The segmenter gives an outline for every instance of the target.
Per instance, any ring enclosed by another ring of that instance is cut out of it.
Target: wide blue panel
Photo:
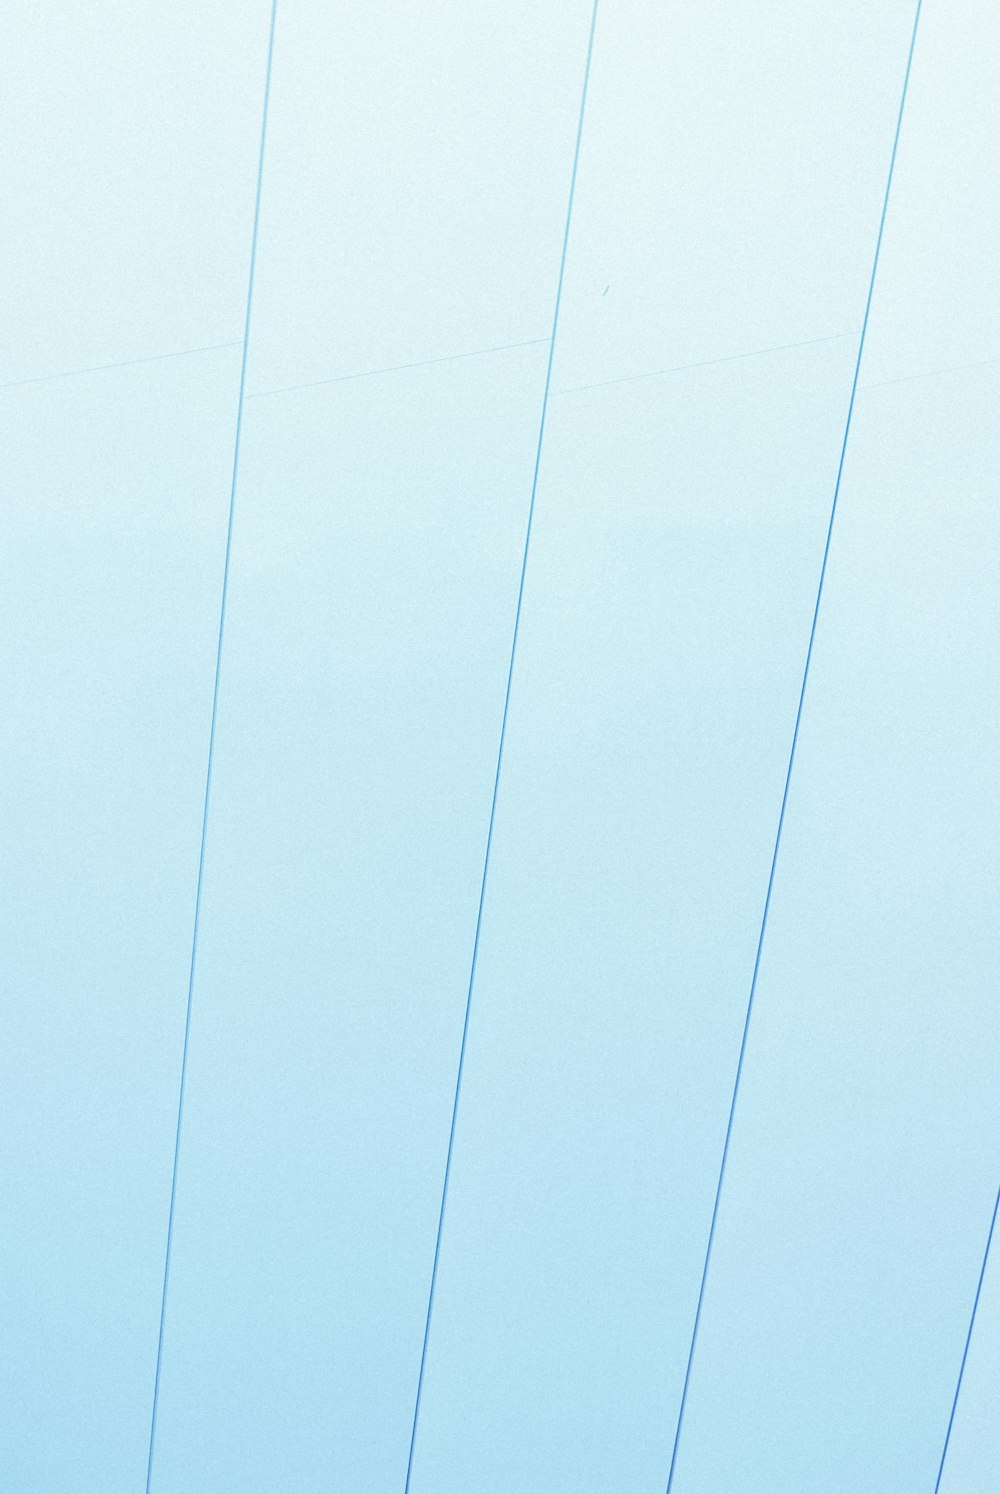
[[[932,269],[954,319],[951,349],[977,351],[978,304],[991,293],[984,258],[961,290],[951,286],[952,224],[935,206],[948,177],[967,170],[964,104],[956,104],[954,124],[940,113],[941,88],[953,73],[955,37],[938,14],[918,37],[899,157],[902,197],[891,196],[873,307],[870,346],[851,435],[747,1054],[678,1463],[675,1494],[709,1494],[730,1486],[771,1491],[933,1488],[997,1180],[998,1122],[995,975],[1000,949],[994,890],[998,805],[995,765],[1000,747],[996,652],[1000,528],[994,494],[1000,447],[993,417],[1000,385],[997,367],[971,367],[922,379],[937,324],[927,302]],[[972,41],[965,37],[972,96],[981,88]],[[916,156],[933,131],[937,148]]]
[[[217,1489],[324,1486],[396,1491],[403,1481],[535,455],[591,9],[576,0],[543,15],[523,6],[501,16],[486,5],[346,13],[291,3],[278,16],[250,346],[249,379],[198,966],[153,1488],[187,1490],[205,1468]]]
[[[209,836],[153,1489],[166,1492],[402,1488],[504,693],[546,349],[522,350],[250,402],[244,435]]]
[[[857,353],[857,337],[824,335],[861,326],[913,15],[894,5],[843,34],[817,6],[761,33],[711,9],[671,20],[609,7],[600,17],[518,657],[415,1462],[415,1491],[659,1488],[665,1485],[805,654]],[[829,181],[830,116],[819,101],[848,74],[865,103],[836,124],[839,151],[857,168],[841,186],[851,210],[829,219],[808,194],[790,194],[768,155],[746,156],[748,138],[781,140],[782,170]],[[673,67],[691,90],[710,62],[713,77],[739,78],[739,117],[661,85]],[[685,164],[665,167],[664,141],[680,138]],[[808,88],[788,58],[815,51]],[[828,259],[838,266],[835,285],[816,271]],[[699,366],[653,377],[654,371],[687,360]],[[646,192],[658,161],[667,187]],[[811,346],[776,350],[769,345],[798,338]],[[630,138],[638,98],[644,127]],[[685,109],[700,125],[680,131]],[[718,222],[731,238],[711,243]]]
[[[145,1470],[216,638],[238,364],[230,350],[4,391],[0,396],[0,443],[4,452],[4,540],[0,556],[0,676],[3,682],[0,980],[4,1038],[0,1048],[0,1091],[3,1095],[0,1338],[0,1485],[19,1494],[94,1494],[141,1489]]]
[[[974,370],[867,391],[856,417],[795,770],[676,1479],[677,1494],[708,1494],[724,1487],[777,1491],[932,1488],[997,1176],[999,1055],[993,1038],[1000,927],[995,917],[996,761],[1000,743],[996,650],[1000,529],[993,489],[1000,446],[992,428],[1000,373]]]
[[[853,351],[831,345],[574,395],[553,404],[533,538],[449,1199],[412,1488],[444,1494],[470,1489],[658,1489],[665,1476],[735,1059],[824,534]]]

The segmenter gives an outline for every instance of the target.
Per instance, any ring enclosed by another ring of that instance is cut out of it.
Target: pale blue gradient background
[[[858,385],[671,1494],[934,1494],[1000,1176],[998,847],[1000,15],[982,0],[924,0],[860,369],[857,358],[915,14],[911,0],[601,0],[590,55],[591,1],[278,2],[255,236],[270,4],[15,0],[1,24],[0,748],[0,1488],[13,1494],[144,1494],[147,1470],[237,419],[242,418],[150,1490],[158,1494],[404,1494],[515,621],[517,638],[447,1199],[409,1480],[410,1494],[665,1494],[823,555],[856,370]],[[940,1484],[941,1494],[995,1494],[1000,1482],[1000,1242],[989,1255]],[[590,79],[576,173],[573,159],[587,55]]]

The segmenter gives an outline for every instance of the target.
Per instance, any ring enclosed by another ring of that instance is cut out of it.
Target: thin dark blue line
[[[157,1422],[177,1184],[191,1022],[209,809],[218,711],[220,678],[243,416],[262,187],[277,6],[277,0],[272,0],[269,32],[252,233],[230,493],[207,760],[184,1031],[180,1071],[175,1139],[168,1214],[161,1301],[146,1477],[146,1494],[150,1494]]]
[[[866,301],[818,584],[769,874],[726,1130],[674,1437],[665,1494],[672,1494],[679,1446],[718,1218],[761,961],[788,799],[841,485],[881,248],[916,40],[922,0],[918,0],[910,42]]]
[[[409,1494],[420,1411],[430,1329],[432,1319],[462,1083],[481,930],[518,637],[548,404],[582,138],[599,0],[594,0],[587,49],[553,317],[516,607],[478,906],[443,1181],[409,1446],[404,1493]]]
[[[947,1426],[941,1457],[933,1494],[939,1493],[961,1390],[978,1308],[1000,1204],[1000,1188],[998,1188],[993,1210],[985,1248],[960,1365],[958,1377]]]

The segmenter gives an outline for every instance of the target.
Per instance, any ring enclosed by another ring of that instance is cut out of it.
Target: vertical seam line
[[[150,1494],[159,1403],[166,1309],[168,1296],[180,1149],[203,883],[209,807],[213,772],[220,680],[243,418],[267,128],[277,8],[277,0],[272,0],[264,88],[241,363],[218,630],[194,912],[178,1095],[177,1113],[164,1259],[163,1277],[151,1415],[145,1490]]]
[[[451,1172],[483,915],[515,660],[546,421],[572,217],[598,11],[599,0],[594,0],[589,32],[554,308],[520,575],[485,850],[449,1133],[411,1430],[403,1494],[409,1494],[413,1470],[416,1440],[421,1406],[429,1337],[434,1306],[441,1246]]]
[[[681,1436],[725,1177],[770,907],[793,770],[841,486],[882,243],[918,29],[922,0],[918,0],[915,12],[863,318],[816,595],[767,885],[727,1124],[675,1430],[665,1493],[672,1494]]]
[[[966,1336],[955,1390],[950,1410],[943,1447],[934,1488],[934,1494],[939,1494],[951,1438],[979,1304],[1000,1204],[1000,1188],[998,1188],[975,1294],[968,1329]]]

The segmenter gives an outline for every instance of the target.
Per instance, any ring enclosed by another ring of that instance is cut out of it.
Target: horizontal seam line
[[[66,378],[119,369],[159,361],[237,347],[241,345],[239,341],[235,341],[184,349],[117,362],[55,372],[0,384],[0,390],[3,390]]]
[[[857,330],[848,332],[786,344],[775,345],[711,359],[703,360],[584,385],[566,387],[555,392],[559,394],[567,394],[659,377],[682,371],[711,366],[769,354],[780,351],[790,350],[859,336]]]
[[[452,354],[405,364],[360,371],[296,385],[256,391],[248,395],[247,399],[257,399],[285,393],[302,391],[314,388],[402,371],[411,370],[451,361],[483,356],[510,350],[543,345],[548,342],[548,337]]]
[[[859,386],[867,389],[885,387],[890,385],[922,379],[935,377],[970,368],[985,367],[1000,362],[1000,354],[989,358],[980,360],[972,360],[958,364],[877,381],[872,381]]]

